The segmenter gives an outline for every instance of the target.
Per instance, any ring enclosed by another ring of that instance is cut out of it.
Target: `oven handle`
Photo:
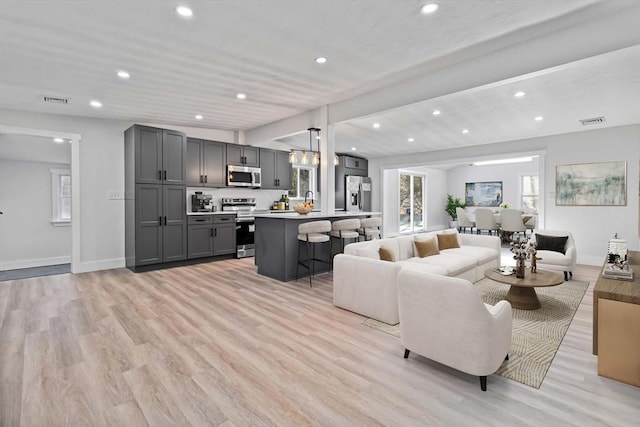
[[[238,217],[237,219],[236,217],[236,222],[238,223],[255,222],[255,219],[253,218],[242,218]]]

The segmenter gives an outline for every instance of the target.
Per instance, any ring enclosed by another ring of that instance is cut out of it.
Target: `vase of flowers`
[[[516,262],[515,274],[517,278],[525,278],[525,260],[529,257],[530,251],[530,245],[528,239],[521,239],[513,240],[510,244],[510,249]]]

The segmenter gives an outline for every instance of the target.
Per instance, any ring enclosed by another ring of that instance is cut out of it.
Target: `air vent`
[[[586,119],[579,120],[584,126],[589,125],[604,123],[606,121],[605,120],[604,116],[599,117]]]
[[[52,97],[48,96],[44,96],[43,98],[44,102],[49,103],[58,104],[62,104],[64,105],[69,104],[70,100],[69,98]]]

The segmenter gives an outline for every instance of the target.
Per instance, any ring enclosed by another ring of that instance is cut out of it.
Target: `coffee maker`
[[[191,197],[192,212],[212,212],[213,210],[212,200],[212,196],[208,194],[204,194],[201,192],[195,192]]]

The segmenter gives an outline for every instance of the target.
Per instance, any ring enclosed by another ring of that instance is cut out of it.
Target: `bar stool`
[[[370,240],[381,237],[380,227],[382,224],[381,217],[372,217],[370,218],[365,218],[360,220],[359,235],[364,237],[364,241]]]
[[[331,231],[331,222],[326,219],[321,221],[316,221],[303,223],[298,226],[298,259],[296,267],[296,280],[298,280],[299,266],[301,265],[311,272],[309,279],[311,288],[312,284],[312,278],[314,274],[315,266],[315,262],[322,262],[330,265],[330,260],[325,260],[316,258],[315,253],[316,244],[330,242],[330,237],[327,233]],[[306,259],[301,259],[301,252],[302,242],[306,242]],[[330,248],[331,251],[331,243]]]
[[[355,239],[356,242],[359,238],[359,234],[358,230],[360,227],[360,220],[356,218],[350,218],[352,219],[347,219],[335,221],[332,224],[332,228],[330,232],[331,237],[340,239],[341,247],[340,253],[344,252],[345,240],[348,239]],[[333,250],[331,251],[332,255],[333,255]],[[331,243],[331,249],[333,246]]]

